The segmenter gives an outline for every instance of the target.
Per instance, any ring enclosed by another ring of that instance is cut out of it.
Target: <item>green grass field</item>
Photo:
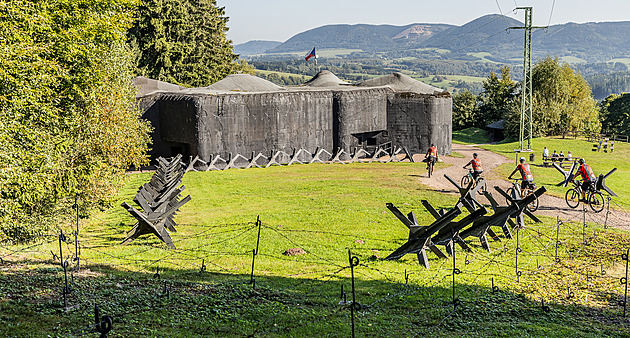
[[[630,170],[628,164],[630,160],[630,144],[616,141],[613,152],[604,153],[603,151],[597,152],[592,151],[594,143],[581,139],[576,139],[556,137],[551,138],[539,138],[533,139],[533,147],[535,159],[531,168],[534,180],[539,186],[544,185],[549,189],[548,193],[563,198],[568,188],[555,186],[564,179],[562,174],[552,167],[543,167],[542,152],[545,145],[552,154],[554,150],[567,152],[571,150],[573,157],[583,157],[596,173],[596,175],[608,173],[612,169],[617,168],[616,172],[606,179],[606,185],[620,196],[611,200],[611,207],[630,211],[630,187],[627,183]],[[517,155],[513,150],[518,148],[518,142],[511,142],[481,146],[484,148],[504,155],[515,160],[514,164],[504,164],[494,170],[499,177],[507,177],[516,166]],[[529,163],[529,153],[524,154]]]
[[[406,241],[409,231],[384,205],[390,201],[405,214],[413,210],[422,226],[434,221],[420,203],[424,198],[437,208],[453,208],[458,197],[425,188],[417,179],[427,174],[422,164],[404,163],[301,165],[215,172],[188,172],[183,182],[192,199],[177,216],[177,233],[171,234],[177,249],[171,251],[153,235],[144,236],[127,245],[119,245],[135,221],[119,206],[95,214],[80,224],[81,270],[71,276],[74,281],[67,305],[77,307],[65,312],[62,301],[63,271],[58,262],[59,243],[55,233],[33,245],[0,247],[0,336],[82,336],[93,322],[93,305],[98,303],[102,314],[114,317],[111,337],[140,336],[300,336],[351,336],[350,308],[340,303],[343,291],[351,301],[351,272],[355,278],[356,301],[362,305],[354,314],[356,336],[515,336],[629,336],[630,326],[622,317],[623,308],[618,305],[624,291],[619,279],[625,272],[620,256],[630,245],[629,233],[592,224],[567,223],[557,228],[556,219],[544,216],[541,225],[528,221],[516,238],[490,242],[491,252],[483,251],[477,238],[466,239],[473,251],[466,253],[457,245],[455,259],[441,259],[428,251],[430,268],[423,268],[412,253],[395,262],[382,259]],[[138,187],[149,179],[152,173],[133,174],[115,205],[131,201]],[[261,221],[259,248],[253,275],[256,286],[250,284],[253,252],[257,244],[257,216]],[[65,259],[74,257],[74,241],[61,244]],[[592,159],[595,169],[612,163],[600,154]],[[282,255],[289,248],[302,248],[307,254],[296,256]],[[488,145],[496,152],[508,152],[512,144]],[[549,146],[562,146],[574,141],[545,139]],[[359,265],[350,270],[348,250],[359,259]],[[614,155],[624,160],[629,148],[621,145]],[[587,144],[575,143],[575,154],[585,153]],[[462,304],[453,310],[453,291]],[[611,188],[627,193],[622,184],[611,184]],[[550,306],[550,312],[543,311],[541,301]],[[71,235],[72,223],[62,229]],[[559,240],[556,263],[556,234]],[[454,265],[461,273],[453,274]],[[582,243],[583,233],[589,243]]]

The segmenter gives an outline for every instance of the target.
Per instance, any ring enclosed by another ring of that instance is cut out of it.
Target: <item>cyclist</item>
[[[519,171],[522,177],[521,188],[521,198],[525,197],[525,192],[528,187],[536,188],[533,182],[533,176],[531,172],[530,167],[525,161],[525,157],[521,157],[519,160],[520,163],[509,176],[508,179],[511,179],[514,174]]]
[[[595,189],[596,177],[595,173],[590,166],[586,164],[584,159],[580,158],[578,161],[580,165],[576,173],[582,176],[582,183],[581,188],[582,202],[586,202],[585,195],[586,191],[590,189]]]
[[[438,159],[438,154],[437,147],[433,144],[431,144],[431,145],[427,152],[425,156],[425,158],[428,158],[427,165],[427,170],[429,167],[429,162],[431,162],[434,166]]]
[[[466,169],[470,164],[472,167],[473,171],[472,175],[474,180],[476,181],[478,177],[482,174],[483,170],[482,165],[481,167],[481,162],[478,158],[478,154],[477,153],[473,153],[473,159],[462,168]]]

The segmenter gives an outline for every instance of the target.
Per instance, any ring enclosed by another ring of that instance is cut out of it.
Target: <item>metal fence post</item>
[[[251,283],[255,289],[254,269],[255,265],[255,258],[258,253],[259,248],[259,244],[261,229],[261,222],[259,217],[258,215],[256,223],[258,226],[258,233],[257,238],[256,249],[253,249],[252,256],[252,265],[250,279],[250,285]]]
[[[76,268],[76,270],[79,270],[80,266],[79,251],[78,241],[79,231],[79,214],[78,201],[78,197],[75,197],[75,202],[73,206],[76,212],[76,230],[74,234],[75,236],[75,259],[77,263]]]
[[[625,277],[621,278],[621,283],[624,284],[625,289],[624,292],[624,298],[623,302],[624,310],[623,314],[624,318],[626,317],[627,303],[628,282],[628,265],[629,261],[630,249],[628,249],[626,253],[622,255],[622,260],[625,260],[626,264],[625,275]]]
[[[350,248],[348,251],[349,263],[351,270],[352,292],[352,296],[351,313],[352,333],[352,337],[355,338],[355,332],[354,313],[355,309],[360,311],[360,306],[356,301],[355,288],[354,271],[354,267],[358,265],[359,261],[358,257],[352,256]]]

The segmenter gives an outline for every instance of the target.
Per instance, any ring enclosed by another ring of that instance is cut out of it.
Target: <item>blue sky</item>
[[[630,21],[630,0],[554,0],[525,0],[347,0],[217,0],[218,6],[225,7],[226,15],[230,18],[228,36],[236,44],[254,40],[265,40],[284,41],[296,34],[313,28],[329,24],[355,24],[359,23],[404,25],[412,23],[444,23],[462,25],[483,15],[502,13],[523,22],[523,10],[515,14],[512,10],[517,6],[533,6],[534,25],[544,26],[549,23],[554,24],[573,22]]]

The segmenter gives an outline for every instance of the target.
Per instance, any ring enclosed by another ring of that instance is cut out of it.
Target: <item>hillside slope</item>
[[[523,23],[512,18],[496,14],[491,14],[473,20],[461,26],[442,24],[424,24],[416,23],[403,26],[358,24],[354,25],[328,25],[312,29],[295,35],[283,43],[268,50],[269,53],[304,52],[313,47],[321,49],[360,49],[367,52],[390,52],[395,51],[412,56],[413,49],[428,48],[437,48],[451,51],[450,59],[461,59],[470,53],[486,52],[492,54],[494,60],[501,62],[522,57],[523,39],[523,29],[507,29],[511,27],[522,27]],[[562,57],[572,56],[588,62],[604,62],[614,58],[624,57],[630,55],[630,21],[623,22],[571,23],[550,26],[547,30],[539,29],[534,31],[532,43],[534,57],[539,58],[548,55]]]

